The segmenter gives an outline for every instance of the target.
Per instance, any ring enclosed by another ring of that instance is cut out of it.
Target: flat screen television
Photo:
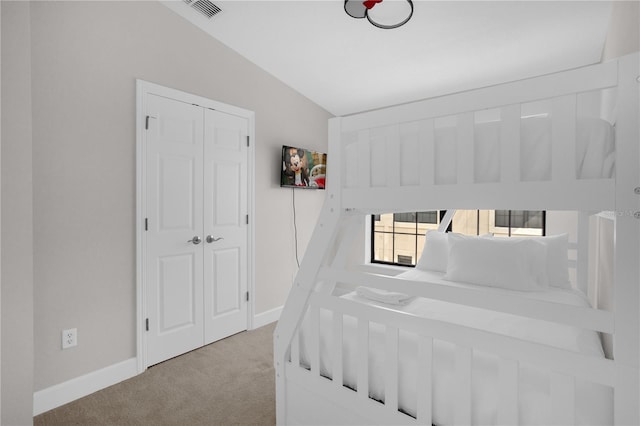
[[[281,187],[316,189],[325,189],[326,167],[326,153],[323,153],[296,147],[286,146],[285,144],[282,149]]]

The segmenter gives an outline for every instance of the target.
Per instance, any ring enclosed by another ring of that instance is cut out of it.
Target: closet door
[[[247,329],[247,249],[248,245],[247,220],[248,205],[247,200],[247,147],[248,119],[207,109],[205,113],[204,174],[204,287],[205,345]]]
[[[204,329],[203,312],[203,166],[202,156],[203,150],[204,115],[203,108],[148,93],[147,100],[148,122],[146,152],[147,241],[145,261],[146,285],[146,307],[148,320],[147,343],[147,365],[151,365],[202,346]]]

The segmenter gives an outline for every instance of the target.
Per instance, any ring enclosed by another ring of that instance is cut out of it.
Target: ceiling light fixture
[[[391,29],[400,27],[409,21],[413,14],[413,2],[410,0],[345,0],[344,7],[347,14],[354,18],[366,18],[373,25],[379,28],[386,29]]]

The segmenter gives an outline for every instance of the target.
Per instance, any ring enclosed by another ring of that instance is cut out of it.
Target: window
[[[494,228],[493,233],[504,234],[505,232],[508,236],[517,235],[521,236],[532,235],[544,235],[546,215],[544,211],[527,211],[505,210],[496,210],[494,218]]]
[[[413,212],[372,215],[371,246],[371,262],[405,266],[415,266],[422,253],[426,231],[437,229],[446,211],[439,211]],[[538,236],[545,235],[546,212],[542,211],[486,210],[457,210],[448,231],[471,235],[481,235],[489,233],[499,237],[518,236]]]
[[[468,235],[483,235],[489,233],[499,237],[518,236],[539,236],[544,235],[544,224],[546,216],[544,211],[489,210],[457,210],[452,221],[451,231]]]
[[[438,211],[429,211],[425,212],[414,212],[372,215],[372,236],[371,240],[372,248],[372,262],[402,265],[414,267],[422,251],[426,231],[438,228],[441,216]]]

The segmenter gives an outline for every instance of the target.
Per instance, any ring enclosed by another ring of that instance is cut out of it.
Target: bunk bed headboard
[[[335,119],[340,123],[340,141],[334,148],[340,151],[332,157],[341,159],[340,183],[343,208],[378,211],[392,205],[398,210],[413,211],[419,208],[500,208],[525,209],[539,203],[532,194],[544,193],[546,209],[591,210],[596,211],[610,209],[615,204],[611,166],[602,166],[598,171],[585,169],[585,154],[595,163],[596,148],[608,153],[612,148],[605,146],[594,146],[591,152],[586,153],[579,136],[585,132],[606,132],[606,122],[597,122],[592,106],[593,93],[617,86],[617,63],[611,63],[458,94]],[[575,193],[566,198],[567,183]],[[437,200],[440,205],[429,206],[428,200]],[[579,125],[604,127],[582,129]],[[612,145],[611,140],[601,143]]]

